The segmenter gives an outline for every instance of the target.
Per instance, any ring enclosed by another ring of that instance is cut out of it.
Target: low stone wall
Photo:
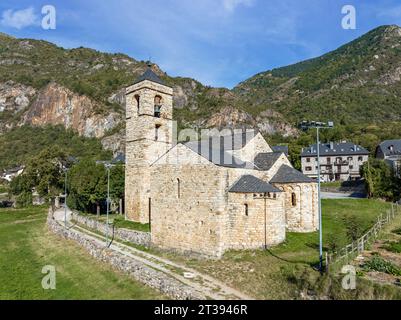
[[[163,294],[175,299],[182,300],[204,300],[207,298],[192,288],[184,284],[164,273],[156,270],[132,258],[126,256],[116,251],[106,248],[101,244],[95,240],[88,238],[83,234],[73,229],[66,229],[55,220],[53,218],[53,213],[50,208],[47,221],[48,227],[52,232],[61,236],[67,239],[71,239],[75,241],[86,250],[90,255],[99,260],[109,264],[116,269],[125,273],[134,279],[159,291]]]
[[[127,242],[146,247],[150,247],[151,243],[151,236],[150,232],[144,232],[132,230],[121,228],[114,228],[110,226],[111,231],[114,232],[114,238]],[[106,223],[100,222],[96,220],[86,216],[81,215],[76,212],[72,212],[72,219],[78,223],[88,227],[92,229],[102,233],[106,233],[106,227],[107,229]]]

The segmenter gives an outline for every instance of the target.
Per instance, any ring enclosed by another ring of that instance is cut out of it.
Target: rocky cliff
[[[41,90],[40,90],[28,109],[24,112],[18,125],[41,125],[52,124],[56,125],[60,124],[68,128],[72,128],[80,134],[89,137],[96,137],[100,138],[104,136],[106,132],[112,129],[123,120],[121,113],[111,111],[106,114],[96,113],[96,102],[86,96],[77,94],[66,88],[55,83],[51,83]]]

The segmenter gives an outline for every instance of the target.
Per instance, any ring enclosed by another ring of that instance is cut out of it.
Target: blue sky
[[[401,24],[401,0],[198,0],[68,0],[63,1],[51,0],[45,2],[33,0],[1,0],[0,5],[0,30],[17,37],[42,39],[50,41],[66,48],[84,46],[107,52],[120,52],[125,53],[139,60],[151,59],[170,75],[192,77],[207,85],[231,87],[257,73],[317,56],[330,51],[380,25],[387,24]],[[56,9],[57,17],[57,28],[53,30],[45,30],[40,27],[42,5],[52,4]],[[344,30],[340,24],[344,16],[341,12],[342,7],[349,4],[356,8],[356,30]]]

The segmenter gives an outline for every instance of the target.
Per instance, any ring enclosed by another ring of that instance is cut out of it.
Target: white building
[[[337,143],[332,142],[320,144],[320,156],[321,178],[324,182],[355,180],[360,178],[360,167],[364,162],[368,161],[369,151],[362,147],[349,142],[345,142]],[[302,172],[307,176],[316,180],[318,175],[317,154],[317,148],[315,144],[306,148],[302,149],[301,158]]]

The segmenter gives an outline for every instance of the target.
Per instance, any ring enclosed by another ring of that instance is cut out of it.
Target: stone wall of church
[[[284,194],[276,193],[276,199],[271,193],[271,199],[266,199],[266,212],[264,199],[254,199],[252,194],[236,194],[227,192],[234,182],[243,175],[252,174],[264,180],[266,172],[244,169],[236,169],[217,166],[212,164],[183,145],[178,145],[152,166],[151,183],[152,212],[151,216],[152,244],[165,249],[170,249],[182,252],[189,252],[208,256],[219,257],[228,249],[250,249],[261,248],[265,245],[270,246],[280,243],[285,240],[285,229]],[[248,204],[249,212],[248,217],[244,213],[244,204]]]
[[[235,150],[231,151],[231,155],[232,154],[239,159],[243,160],[244,161],[252,162],[257,154],[262,153],[268,153],[273,152],[272,150],[266,141],[260,133],[259,133],[255,135],[255,136],[244,148],[237,150]]]
[[[222,229],[225,205],[224,184],[224,170],[210,163],[185,147],[180,145],[175,148],[157,164],[152,167],[151,191],[152,197],[151,223],[152,237],[152,244],[161,248],[194,253],[209,256],[221,256],[223,249]]]
[[[317,230],[319,225],[318,206],[317,187],[316,183],[294,183],[292,184],[276,184],[276,186],[285,192],[285,209],[287,230],[291,232],[312,232]],[[293,193],[295,197],[293,204]]]
[[[269,199],[264,199],[263,194],[254,196],[254,194],[229,193],[228,198],[229,203],[227,213],[227,218],[225,226],[225,249],[255,249],[277,245],[285,240],[286,232],[286,227],[284,207],[284,196],[282,193],[270,194]]]

